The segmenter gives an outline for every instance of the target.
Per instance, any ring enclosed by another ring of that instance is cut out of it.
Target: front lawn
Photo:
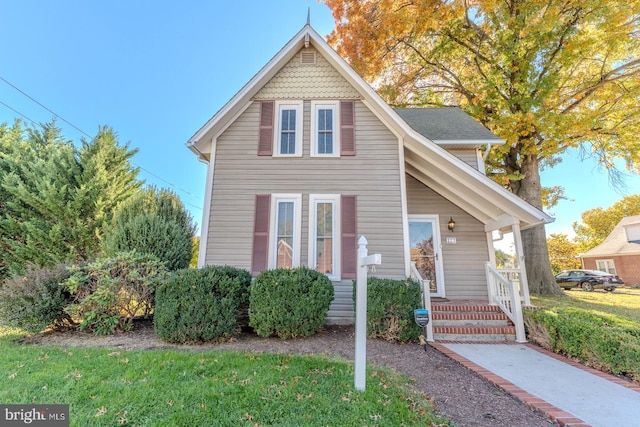
[[[619,288],[615,291],[610,293],[600,290],[596,290],[592,292],[587,292],[580,290],[575,290],[565,291],[566,298],[532,295],[531,299],[533,306],[548,308],[573,307],[616,315],[631,320],[640,324],[640,289],[628,288]]]
[[[70,404],[71,426],[103,426],[124,425],[147,426],[262,426],[269,425],[292,426],[346,426],[453,425],[447,421],[434,416],[427,397],[415,391],[407,377],[382,368],[368,367],[367,390],[359,393],[353,389],[353,365],[346,360],[331,356],[296,356],[292,355],[209,351],[200,352],[167,350],[141,351],[44,347],[19,344],[13,341],[21,331],[0,328],[0,399],[2,403]]]

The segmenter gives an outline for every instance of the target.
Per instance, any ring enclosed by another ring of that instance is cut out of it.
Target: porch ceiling
[[[405,158],[406,172],[416,179],[440,194],[467,212],[486,226],[487,231],[504,228],[504,220],[505,216],[513,218],[524,229],[535,225],[552,221],[553,219],[503,188],[479,172],[449,153],[431,152],[433,150],[443,150],[438,147],[431,147],[425,150],[428,145],[418,141],[405,141]]]

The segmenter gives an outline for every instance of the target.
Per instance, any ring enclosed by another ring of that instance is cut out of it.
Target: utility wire
[[[87,137],[93,140],[92,136],[44,105],[31,96],[26,93],[1,76],[0,75],[0,80],[4,81],[8,85],[35,103],[75,129]],[[131,164],[148,174],[178,190],[191,196],[192,197],[196,197],[190,192],[181,188],[143,167],[133,162]],[[36,122],[17,110],[8,105],[0,100],[0,104],[1,104],[35,124]],[[193,207],[202,211],[202,208],[186,202],[182,202],[186,205]]]
[[[31,100],[55,116],[69,125],[89,138],[93,138],[89,134],[85,132],[75,125],[48,108],[38,101],[5,79],[0,75],[0,79],[23,95]]]
[[[24,114],[17,110],[13,108],[7,104],[1,101],[0,100],[0,104],[1,104],[12,111],[19,115],[28,120],[32,123],[35,124],[36,122]]]

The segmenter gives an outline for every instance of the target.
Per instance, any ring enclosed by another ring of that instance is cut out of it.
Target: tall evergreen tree
[[[72,142],[64,138],[54,122],[36,127],[23,126],[19,120],[12,127],[0,124],[0,236],[1,246],[0,264],[5,270],[3,274],[23,272],[26,265],[50,266],[66,261],[87,260],[99,252],[99,234],[104,225],[112,216],[116,206],[136,192],[142,183],[136,180],[138,170],[131,166],[130,160],[136,151],[120,146],[112,130],[105,127],[100,129],[96,137],[90,141],[83,141],[79,149]]]
[[[188,267],[192,258],[193,238],[195,231],[195,226],[191,217],[177,195],[169,190],[163,189],[158,190],[154,187],[149,187],[139,192],[124,203],[118,209],[113,220],[105,230],[104,251],[107,255],[114,255],[119,252],[136,250],[137,252],[153,254],[166,264],[167,268],[174,270]]]

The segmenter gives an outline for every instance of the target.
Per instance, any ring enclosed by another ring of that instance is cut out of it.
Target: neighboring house
[[[640,284],[640,215],[623,218],[601,244],[581,255],[583,268],[603,271],[617,275],[624,281],[626,285],[636,285]]]
[[[424,109],[392,109],[308,24],[188,141],[187,145],[208,167],[199,261],[200,265],[232,265],[250,270],[254,276],[267,268],[307,266],[325,273],[335,284],[336,299],[329,312],[328,322],[348,322],[353,320],[352,281],[356,276],[356,252],[359,236],[367,237],[369,253],[381,253],[382,265],[376,266],[375,276],[400,279],[410,276],[414,261],[423,277],[431,278],[432,295],[451,299],[495,301],[487,265],[495,266],[493,234],[513,231],[519,260],[523,258],[519,230],[554,220],[494,182],[484,174],[483,148],[505,143],[458,108]],[[529,300],[523,265],[516,272],[525,304]],[[448,229],[449,220],[456,222],[452,232]]]

